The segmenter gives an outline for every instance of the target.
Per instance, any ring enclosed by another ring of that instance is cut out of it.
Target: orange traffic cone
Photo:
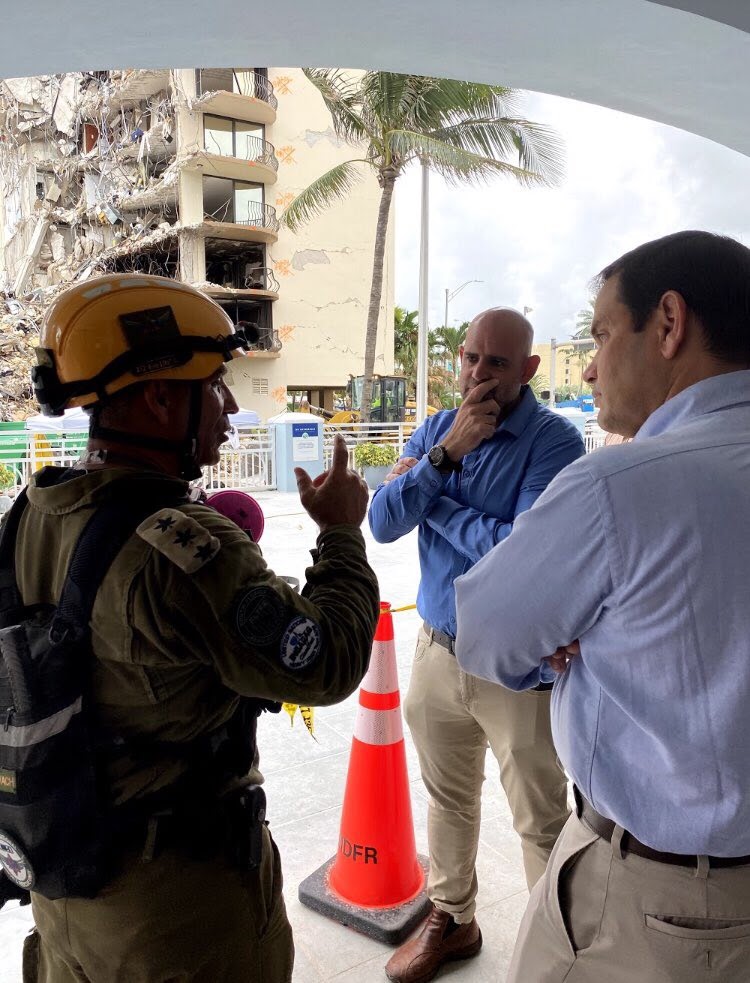
[[[391,607],[383,601],[368,672],[362,681],[346,786],[337,855],[301,883],[298,896],[303,903],[324,914],[380,940],[393,944],[399,944],[426,914],[430,903],[424,892],[427,860],[416,855],[399,695]]]

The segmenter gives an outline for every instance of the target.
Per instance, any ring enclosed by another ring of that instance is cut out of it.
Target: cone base
[[[366,908],[353,905],[334,894],[328,884],[328,873],[335,860],[334,856],[299,884],[298,899],[309,908],[341,924],[352,928],[376,940],[391,945],[399,945],[428,914],[431,904],[424,889],[409,901],[397,906],[386,908]],[[428,858],[419,855],[417,859],[425,874],[425,886],[429,865]]]

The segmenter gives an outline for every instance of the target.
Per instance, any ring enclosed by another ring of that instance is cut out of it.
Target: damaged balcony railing
[[[236,223],[249,225],[259,228],[267,229],[273,232],[278,232],[280,226],[275,207],[263,203],[250,201],[246,203],[245,208],[238,207],[237,212]]]
[[[259,268],[251,270],[245,277],[243,285],[245,289],[261,290],[278,293],[280,288],[279,282],[270,268]]]
[[[260,328],[260,332],[258,340],[255,344],[250,346],[250,351],[281,352],[282,345],[278,331],[268,329]]]
[[[268,167],[276,172],[279,166],[274,147],[271,143],[256,136],[251,135],[247,135],[244,142],[245,146],[242,148],[242,141],[238,140],[237,150],[244,149],[244,154],[242,158]]]

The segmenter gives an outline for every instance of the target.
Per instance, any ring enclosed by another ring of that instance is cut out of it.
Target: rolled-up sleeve
[[[577,639],[597,620],[612,586],[600,497],[584,461],[578,461],[558,476],[530,509],[515,520],[513,532],[456,582],[457,622],[456,654],[459,664],[467,672],[519,691],[539,683],[541,662],[559,647]]]

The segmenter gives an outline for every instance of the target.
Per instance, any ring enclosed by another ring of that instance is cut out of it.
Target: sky
[[[564,140],[567,161],[565,179],[557,189],[527,189],[501,177],[481,186],[448,186],[436,175],[430,175],[429,328],[436,328],[444,322],[445,288],[452,290],[473,279],[449,304],[448,324],[457,325],[490,306],[530,307],[536,342],[568,338],[574,330],[576,314],[590,298],[589,282],[606,264],[640,243],[682,229],[697,228],[732,235],[750,246],[750,158],[682,130],[596,106],[536,93],[526,93],[521,108],[526,118],[552,126]],[[421,176],[415,165],[400,178],[396,187],[396,258],[395,303],[408,309],[418,309]]]

